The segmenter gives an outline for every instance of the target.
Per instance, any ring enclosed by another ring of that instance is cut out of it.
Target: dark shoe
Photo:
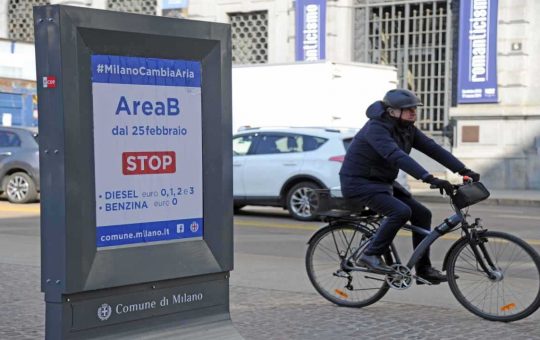
[[[385,264],[380,255],[370,255],[362,254],[358,260],[358,264],[363,265],[374,271],[384,273],[393,273],[394,271],[392,268]]]
[[[429,282],[434,285],[440,284],[442,282],[446,282],[447,280],[447,276],[439,271],[432,267],[428,267],[420,269],[416,270],[416,275],[421,278]],[[417,280],[417,284],[422,285],[420,284],[425,284],[425,283],[419,280]]]

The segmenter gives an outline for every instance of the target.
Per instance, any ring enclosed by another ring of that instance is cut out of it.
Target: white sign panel
[[[12,114],[10,113],[3,113],[2,116],[2,125],[5,126],[11,126],[12,124]]]
[[[203,234],[202,139],[201,98],[201,64],[193,61],[102,55],[92,55],[92,68],[95,178],[96,197],[97,249],[133,246],[151,243],[183,240],[201,239]]]

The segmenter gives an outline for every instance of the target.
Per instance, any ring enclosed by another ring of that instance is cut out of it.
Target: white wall
[[[50,0],[50,4],[54,5],[59,4],[74,6],[88,7],[101,8],[106,8],[104,7],[105,5],[107,0]],[[100,6],[103,5],[103,7]]]
[[[501,104],[505,106],[514,106],[519,105],[540,107],[540,103],[538,75],[540,75],[540,65],[537,57],[540,52],[540,39],[538,39],[538,25],[540,25],[540,2],[536,0],[523,0],[519,1],[501,0],[499,4],[498,47],[498,72]],[[522,43],[522,51],[511,51],[512,43]]]
[[[34,45],[33,44],[18,42],[14,42],[6,40],[0,40],[0,78],[10,78],[30,80],[36,80],[35,57]]]
[[[293,62],[295,58],[295,13],[293,0],[189,0],[188,17],[190,19],[228,23],[228,13],[257,11],[262,10],[268,11],[269,26],[268,35],[268,43],[269,63],[280,63]],[[326,50],[326,59],[338,62],[348,62],[352,60],[352,25],[353,11],[352,6],[354,0],[327,1]],[[51,0],[51,4],[64,4],[82,6],[87,6],[99,9],[106,9],[107,0]],[[8,18],[7,14],[8,0],[0,0],[0,38],[8,38]],[[157,12],[160,13],[161,0],[157,0],[158,4]]]
[[[8,0],[0,0],[0,39],[7,39],[8,37]]]
[[[268,64],[295,62],[295,13],[293,0],[200,0],[189,2],[188,18],[193,19],[228,23],[228,13],[249,12],[263,10],[268,10],[269,27],[268,31],[269,35],[268,48],[269,57]],[[351,6],[354,0],[327,1],[326,50],[326,59],[338,62],[349,62],[352,58],[352,18],[353,10]]]
[[[491,188],[510,189],[540,189],[540,94],[540,64],[537,59],[540,54],[540,40],[537,33],[540,22],[540,0],[499,0],[497,35],[497,67],[499,98],[499,103],[487,104],[462,104],[450,110],[450,115],[457,120],[456,146],[452,152],[469,166],[486,175],[484,177]],[[479,126],[479,142],[467,142],[462,141],[462,126]],[[512,44],[520,43],[522,47],[520,51],[512,50]]]
[[[353,58],[353,30],[354,24],[353,20],[354,16],[354,10],[352,7],[355,1],[353,0],[339,0],[337,1],[327,1],[327,38],[326,36],[327,46],[326,51],[327,55],[327,59],[339,62],[350,62]]]

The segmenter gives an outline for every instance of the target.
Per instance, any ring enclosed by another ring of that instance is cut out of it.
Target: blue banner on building
[[[296,61],[317,61],[325,59],[326,16],[326,0],[296,0]]]
[[[458,103],[487,103],[498,102],[497,75],[496,59],[497,55],[497,20],[498,0],[461,0],[459,36],[458,85]]]

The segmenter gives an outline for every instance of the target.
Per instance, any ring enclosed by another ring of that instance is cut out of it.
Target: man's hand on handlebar
[[[477,173],[471,170],[471,169],[466,168],[462,170],[457,173],[462,176],[471,178],[473,182],[478,182],[480,179],[480,174]]]
[[[450,196],[452,195],[454,191],[454,187],[449,181],[437,178],[432,175],[429,175],[423,179],[424,182],[430,184],[430,188],[438,188],[442,196],[443,192]]]

